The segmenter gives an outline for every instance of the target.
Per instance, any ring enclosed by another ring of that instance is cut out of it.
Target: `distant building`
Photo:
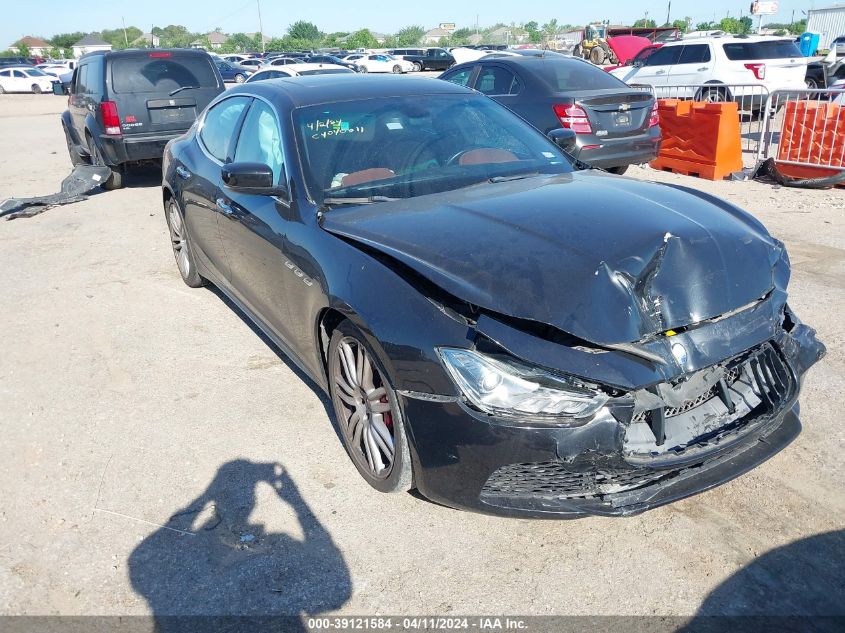
[[[39,57],[44,57],[48,55],[52,47],[48,42],[32,36],[25,36],[8,48],[10,51],[16,54],[20,54],[20,46],[25,46],[29,51],[31,55]]]
[[[450,37],[451,33],[444,29],[438,27],[430,30],[425,33],[423,40],[423,44],[430,44],[434,45],[439,44],[442,39]]]
[[[133,47],[137,47],[156,48],[160,46],[160,37],[151,33],[145,33],[131,43]]]
[[[265,46],[270,42],[272,38],[266,35],[262,34],[261,36],[261,40],[262,40]],[[258,34],[257,32],[252,32],[250,33],[246,33],[247,36],[251,38],[255,39]]]
[[[204,35],[208,40],[208,42],[213,50],[220,49],[228,40],[228,36],[225,34],[218,31],[213,31]],[[197,39],[189,45],[193,48],[205,48],[206,42],[201,39]]]
[[[519,28],[513,27],[500,27],[490,32],[489,39],[492,43],[509,44],[522,44],[527,40],[528,36],[527,32]]]
[[[93,33],[85,36],[71,47],[72,49],[74,58],[78,58],[87,53],[97,51],[108,51],[112,50],[112,45],[109,43],[101,39],[97,33]]]
[[[476,45],[481,44],[483,40],[483,36],[480,34],[476,33],[469,36],[468,41],[470,45]]]
[[[820,39],[819,48],[824,49],[829,49],[834,39],[839,36],[845,35],[845,4],[840,4],[818,9],[811,9],[807,11],[808,20],[807,25],[807,31],[820,34]]]

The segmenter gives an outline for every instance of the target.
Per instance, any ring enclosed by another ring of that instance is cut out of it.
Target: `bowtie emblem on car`
[[[688,354],[686,348],[682,344],[678,343],[674,343],[671,348],[672,355],[679,365],[685,365],[688,360]]]
[[[620,104],[618,109],[620,112],[624,112],[629,110],[630,109],[630,105],[626,103],[622,103],[624,104]]]

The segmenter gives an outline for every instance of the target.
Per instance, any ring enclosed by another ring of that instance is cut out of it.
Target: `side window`
[[[249,104],[249,97],[232,97],[217,104],[207,112],[200,133],[200,138],[207,151],[218,160],[225,163],[231,158],[231,152],[235,128],[244,109]]]
[[[14,73],[14,77],[19,78],[26,78],[27,76],[26,74],[21,71],[15,70]]]
[[[697,45],[687,45],[683,46],[683,50],[680,56],[679,64],[693,64],[709,62],[711,58],[709,46],[706,44],[699,44]]]
[[[274,183],[279,185],[284,165],[283,149],[280,129],[272,108],[257,98],[253,103],[244,121],[239,138],[234,161],[239,162],[256,162],[266,164],[272,169],[274,177]]]
[[[682,46],[664,46],[651,55],[645,62],[645,67],[658,66],[673,65],[677,63],[681,52]]]
[[[518,93],[520,85],[518,79],[509,71],[502,67],[490,66],[483,68],[476,83],[476,89],[485,94],[490,95],[509,95]]]
[[[471,67],[466,69],[458,71],[454,73],[449,76],[443,77],[445,80],[458,85],[464,86],[468,86],[473,72],[475,67]]]
[[[88,92],[87,88],[86,83],[88,72],[89,64],[83,64],[78,67],[75,88],[74,92],[78,94],[85,94]]]
[[[0,71],[0,77],[2,77],[9,78],[11,75],[11,71]]]

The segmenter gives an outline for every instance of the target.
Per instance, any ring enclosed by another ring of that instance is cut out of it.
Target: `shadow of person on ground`
[[[184,631],[207,630],[218,618],[192,618],[183,616],[309,616],[340,608],[351,596],[351,576],[341,553],[326,530],[311,512],[286,471],[278,464],[234,460],[223,465],[205,491],[174,514],[164,526],[143,540],[130,555],[128,562],[130,579],[134,590],[146,600],[155,620],[157,631]],[[282,503],[267,509],[273,513],[290,513],[303,537],[266,531],[264,525],[248,522],[256,502],[256,488],[261,482],[271,486]],[[287,621],[279,620],[280,630],[304,631],[302,620],[295,617]],[[252,627],[248,619],[239,625],[245,630],[259,630],[258,619]]]
[[[773,550],[757,558],[722,583],[707,596],[693,620],[682,630],[688,633],[731,630],[738,631],[845,631],[845,529],[808,537]]]

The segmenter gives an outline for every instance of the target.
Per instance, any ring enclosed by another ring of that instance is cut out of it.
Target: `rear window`
[[[573,60],[555,59],[543,59],[540,63],[542,67],[534,67],[535,72],[539,75],[551,86],[552,90],[556,91],[617,89],[627,87],[623,82],[597,67],[585,62],[581,62]]]
[[[121,57],[111,61],[112,84],[114,93],[168,93],[181,87],[217,87],[217,79],[210,59],[198,56],[188,56],[154,57],[150,54],[142,57]]]
[[[738,43],[727,43],[723,45],[724,52],[729,60],[739,61],[777,59],[800,57],[802,56],[795,43],[790,40],[776,40],[774,41],[742,42]]]

